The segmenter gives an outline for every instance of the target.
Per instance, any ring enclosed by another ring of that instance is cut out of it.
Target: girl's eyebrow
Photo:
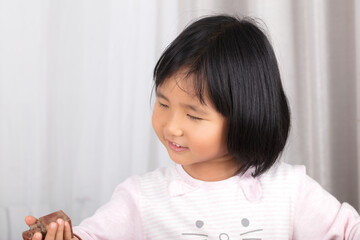
[[[156,93],[156,97],[162,98],[168,101],[170,100],[160,92],[157,90]]]
[[[186,108],[190,109],[199,114],[203,115],[207,115],[207,112],[200,108],[194,105],[182,103],[180,103],[180,105]],[[168,98],[160,92],[158,91],[156,91],[156,95],[158,98],[162,98],[169,102],[170,102]]]

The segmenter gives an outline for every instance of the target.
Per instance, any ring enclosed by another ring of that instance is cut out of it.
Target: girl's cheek
[[[158,137],[161,138],[161,134],[163,130],[164,125],[166,120],[166,116],[162,113],[160,112],[162,111],[157,108],[159,107],[155,107],[153,111],[152,120],[152,126]]]
[[[152,125],[155,130],[156,127],[159,123],[159,111],[157,106],[155,106],[153,111],[152,118]]]
[[[201,127],[197,130],[198,131],[194,130],[192,135],[193,137],[191,140],[192,143],[197,145],[197,147],[198,151],[205,155],[209,154],[210,155],[216,154],[216,155],[220,154],[220,155],[225,153],[227,152],[226,135],[223,130],[223,129],[220,124],[215,126],[211,125],[206,127]]]
[[[153,115],[152,120],[152,124],[153,128],[157,135],[159,134],[160,127],[158,126],[160,125],[159,122],[158,118],[155,118],[157,117]]]
[[[152,124],[154,131],[156,128],[156,118],[155,113],[156,115],[155,111],[155,109],[152,115]]]

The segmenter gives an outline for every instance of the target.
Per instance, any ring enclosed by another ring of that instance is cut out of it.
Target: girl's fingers
[[[57,219],[58,228],[57,229],[56,238],[54,239],[59,240],[63,240],[64,225],[64,221],[61,219]]]
[[[40,232],[36,232],[33,237],[32,240],[41,240],[42,238],[42,234]]]
[[[35,223],[37,220],[35,217],[31,216],[26,216],[25,219],[26,224],[29,226],[35,224]]]
[[[57,224],[54,222],[50,223],[49,225],[45,239],[46,240],[54,240],[56,236],[57,230]]]
[[[67,240],[71,240],[72,239],[71,236],[71,231],[70,226],[68,222],[65,222],[65,235],[64,233],[65,238],[63,239]]]

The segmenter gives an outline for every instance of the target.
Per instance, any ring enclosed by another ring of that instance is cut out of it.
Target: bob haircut
[[[226,15],[217,15],[202,18],[187,26],[180,34],[165,50],[158,61],[154,69],[154,76],[155,89],[181,69],[186,69],[187,76],[192,75],[195,92],[201,103],[205,105],[204,92],[208,95],[218,112],[222,114],[227,120],[227,148],[229,153],[236,158],[239,164],[238,174],[242,174],[250,168],[255,166],[254,177],[258,176],[267,171],[276,161],[286,143],[290,126],[290,112],[285,94],[281,83],[281,79],[276,58],[272,47],[266,36],[253,19],[247,18],[241,19]]]

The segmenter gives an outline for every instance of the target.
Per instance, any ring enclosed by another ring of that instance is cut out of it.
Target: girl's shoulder
[[[150,183],[148,184],[162,182],[166,182],[174,178],[176,174],[176,168],[175,164],[174,164],[167,167],[161,167],[151,171],[145,173],[140,175],[138,175],[131,177],[133,180],[139,182],[143,184]]]
[[[259,177],[263,190],[269,192],[288,195],[293,197],[298,195],[300,189],[304,182],[307,178],[305,166],[301,165],[293,165],[283,162],[279,162],[262,175]]]
[[[294,165],[280,161],[276,163],[275,162],[274,166],[262,175],[261,174],[260,178],[265,179],[270,179],[268,180],[275,179],[291,179],[302,178],[306,176],[306,170],[305,166],[301,165]]]
[[[118,188],[125,189],[130,192],[134,194],[147,195],[147,193],[152,193],[160,191],[164,192],[166,188],[173,179],[176,178],[176,165],[172,165],[167,167],[158,168],[149,172],[142,174],[132,176],[126,179],[125,181],[118,185]]]

